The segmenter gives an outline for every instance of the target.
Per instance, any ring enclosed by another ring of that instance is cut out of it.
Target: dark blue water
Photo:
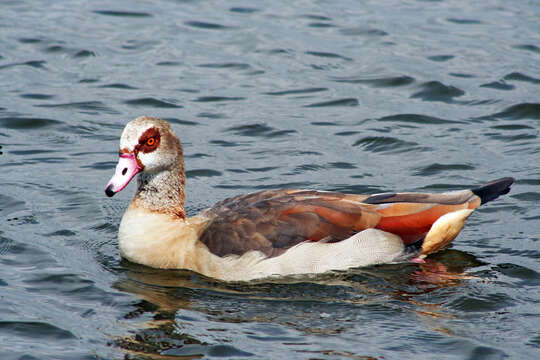
[[[56,1],[27,1],[1,1],[0,7],[0,359],[190,358],[353,359],[536,359],[540,352],[540,3],[534,1],[295,1]],[[510,194],[476,211],[451,249],[432,255],[426,264],[387,265],[313,277],[254,284],[223,284],[188,272],[154,270],[120,260],[116,237],[119,220],[135,189],[133,184],[112,200],[102,193],[116,163],[119,135],[126,122],[142,114],[169,119],[184,144],[188,174],[187,211],[191,215],[228,196],[266,188],[303,187],[358,193],[393,191],[439,191],[471,187],[502,176],[513,176],[518,180]]]

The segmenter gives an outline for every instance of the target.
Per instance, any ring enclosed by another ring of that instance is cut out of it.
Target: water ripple
[[[156,41],[145,40],[137,39],[127,39],[121,46],[122,49],[131,50],[141,50],[142,52],[146,51],[151,48],[156,46]]]
[[[61,124],[61,122],[57,120],[42,118],[15,117],[14,117],[4,117],[0,119],[0,124],[4,127],[10,129],[38,129],[46,127],[53,126]]]
[[[83,49],[71,48],[61,45],[55,44],[57,45],[51,45],[43,49],[43,52],[48,53],[56,54],[57,53],[67,54],[74,58],[95,57],[96,53],[94,51]]]
[[[20,337],[27,337],[33,339],[37,338],[42,339],[47,339],[50,341],[59,341],[69,339],[76,339],[75,335],[69,331],[60,328],[48,323],[33,321],[0,321],[0,331],[4,336],[8,335]]]
[[[231,132],[237,135],[243,136],[256,137],[261,136],[265,137],[270,138],[288,135],[296,132],[296,130],[278,130],[265,124],[251,124],[247,125],[243,125],[231,127],[225,130]]]
[[[358,84],[366,84],[370,85],[374,87],[396,87],[409,85],[415,81],[412,77],[404,75],[392,75],[388,76],[380,75],[366,75],[351,76],[345,77],[333,77],[332,80],[336,82]]]
[[[26,210],[26,203],[23,201],[19,200],[7,195],[0,194],[0,205],[1,203],[0,211],[0,215],[5,216],[9,215],[11,213]],[[2,233],[0,230],[0,234]]]
[[[317,15],[310,14],[306,15],[301,15],[300,18],[303,18],[311,20],[324,21],[332,21],[332,18],[322,15]]]
[[[348,61],[352,61],[352,59],[338,54],[327,52],[312,51],[308,51],[304,54],[315,56],[317,57],[330,58],[335,58],[344,60]]]
[[[356,169],[357,167],[356,165],[348,162],[332,162],[327,165],[326,167],[330,168],[341,169]]]
[[[93,12],[97,14],[109,16],[120,17],[137,18],[148,17],[152,17],[152,14],[144,12],[124,11],[99,10],[94,10]]]
[[[505,135],[498,133],[486,133],[486,136],[507,142],[513,142],[517,141],[522,145],[530,143],[531,142],[523,141],[524,140],[533,140],[537,138],[538,137],[534,134],[519,134]]]
[[[500,125],[496,125],[489,127],[493,129],[504,130],[529,130],[529,129],[533,130],[536,128],[527,125],[521,124],[504,124]]]
[[[478,118],[482,120],[488,119],[488,120],[500,118],[505,119],[515,120],[524,119],[540,119],[540,103],[521,103],[509,107],[500,112]]]
[[[266,167],[252,168],[246,168],[247,171],[252,172],[266,172],[274,170],[280,168],[277,166],[264,166]]]
[[[390,153],[401,152],[416,151],[427,150],[427,148],[422,148],[418,143],[414,142],[406,141],[391,137],[375,136],[369,136],[360,139],[353,143],[353,146],[361,146],[364,150],[375,153]]]
[[[183,64],[184,63],[177,61],[160,61],[156,63],[156,66],[172,66],[170,67],[179,66]]]
[[[476,294],[475,296],[469,295],[462,295],[447,305],[449,308],[466,312],[492,312],[513,306],[515,303],[514,299],[503,293],[496,293],[494,294]]]
[[[83,297],[85,293],[89,296],[92,292],[96,298],[99,292],[92,281],[84,279],[77,275],[73,274],[46,274],[40,275],[34,274],[33,276],[28,278],[23,281],[28,291],[33,292],[68,295],[69,296],[74,295],[77,297]],[[94,289],[89,289],[90,287]]]
[[[260,10],[256,8],[244,7],[233,7],[228,10],[231,12],[245,14],[251,14],[259,11]]]
[[[540,79],[536,78],[517,72],[513,72],[504,76],[504,80],[514,81],[518,81],[527,82],[533,84],[540,84]]]
[[[48,108],[56,108],[69,110],[74,109],[82,110],[87,111],[92,111],[98,113],[102,112],[104,113],[116,115],[121,113],[107,106],[100,101],[84,101],[82,102],[76,102],[56,104],[40,104],[34,105],[35,107]]]
[[[94,51],[88,50],[78,50],[80,51],[76,51],[72,56],[75,58],[96,57],[96,53]]]
[[[232,29],[232,27],[215,23],[204,22],[200,21],[185,21],[184,24],[191,27],[208,30],[225,30]]]
[[[430,125],[453,124],[463,123],[463,122],[455,120],[444,119],[431,116],[416,114],[397,114],[383,117],[378,119],[378,121],[385,122],[392,122],[415,123],[425,125],[429,124]]]
[[[346,106],[358,106],[359,104],[358,100],[355,98],[342,98],[344,99],[340,99],[328,101],[314,103],[307,105],[303,106],[308,108],[313,107],[325,107]]]
[[[224,175],[220,172],[215,170],[209,169],[190,169],[192,170],[187,170],[186,173],[187,178],[195,178],[208,177],[220,176]]]
[[[56,96],[54,95],[47,94],[31,93],[27,93],[19,95],[21,96],[19,97],[24,98],[36,100],[47,100],[52,99]]]
[[[112,83],[110,84],[105,84],[98,87],[103,88],[121,89],[125,90],[137,90],[138,88],[127,84],[121,83]]]
[[[540,47],[537,46],[532,44],[521,44],[517,45],[511,46],[516,49],[524,50],[536,53],[540,53]]]
[[[455,18],[447,18],[447,21],[457,24],[472,25],[482,24],[482,22],[478,20],[473,19]]]
[[[250,64],[242,63],[227,62],[225,63],[210,63],[197,65],[200,67],[206,68],[225,69],[246,70],[251,68]]]
[[[459,171],[474,170],[475,168],[474,166],[465,164],[443,164],[435,163],[418,169],[415,175],[422,176],[431,176],[436,175],[442,173],[450,173],[453,171]]]
[[[202,96],[204,97],[199,97],[193,101],[200,102],[217,102],[236,101],[245,100],[245,98],[243,97],[236,97],[216,96]]]
[[[307,25],[310,27],[315,28],[331,28],[336,26],[334,25],[329,23],[319,22],[313,22]]]
[[[183,125],[192,126],[198,125],[200,123],[193,121],[180,119],[176,118],[166,117],[164,119],[172,123]]]
[[[48,237],[72,237],[77,235],[77,233],[71,230],[67,229],[64,229],[60,230],[54,231],[50,233],[43,234],[43,236]]]
[[[192,344],[187,344],[179,348],[173,348],[164,350],[159,353],[163,356],[187,358],[197,357],[196,358],[208,356],[209,357],[215,357],[222,358],[226,357],[235,358],[242,358],[255,356],[253,354],[239,349],[230,345],[214,345]]]
[[[80,168],[85,169],[107,170],[112,169],[114,168],[117,162],[115,161],[104,161],[102,162],[96,162],[89,164],[80,166]]]
[[[39,69],[45,69],[45,65],[47,62],[43,60],[31,60],[33,61],[28,61],[24,62],[7,64],[3,65],[0,65],[0,70],[1,70],[17,66],[27,66]]]
[[[419,98],[425,101],[435,101],[442,102],[451,103],[455,97],[459,97],[464,95],[466,93],[464,91],[453,86],[443,84],[437,81],[430,81],[420,85],[421,90],[417,92],[410,96],[412,98]]]
[[[221,113],[203,112],[200,113],[196,116],[202,118],[215,119],[221,119],[226,118],[226,115]]]
[[[340,33],[347,36],[356,36],[377,37],[381,37],[386,36],[389,34],[387,32],[382,30],[368,27],[364,27],[360,26],[361,27],[356,27],[346,28],[340,29]]]
[[[515,279],[519,279],[518,286],[540,286],[540,273],[534,270],[517,264],[507,263],[501,263],[494,267],[493,266],[493,270]]]
[[[13,240],[9,238],[0,235],[0,256],[5,254],[9,252],[11,247],[13,243]],[[0,280],[0,286],[6,286],[9,284],[8,283],[1,279]]]
[[[156,108],[183,108],[183,106],[182,105],[178,105],[168,101],[161,100],[151,97],[147,97],[143,98],[140,98],[128,100],[124,101],[124,103],[129,105],[136,106],[140,106]]]
[[[467,79],[476,77],[475,76],[475,75],[467,73],[459,72],[460,73],[454,72],[450,72],[449,75],[458,78],[462,78]]]
[[[522,192],[512,195],[511,196],[511,197],[522,201],[527,201],[536,203],[536,202],[540,201],[540,192]]]
[[[263,94],[270,95],[278,96],[289,95],[298,95],[314,93],[319,92],[328,91],[328,88],[307,88],[303,89],[297,89],[280,91],[272,92],[267,92]]]
[[[19,40],[17,41],[23,44],[34,44],[39,43],[43,41],[43,39],[39,38],[31,38],[23,37],[16,40]]]
[[[283,175],[285,176],[299,174],[305,173],[313,171],[317,171],[326,168],[322,165],[316,164],[303,164],[295,167],[292,171],[284,173]]]
[[[497,81],[484,84],[480,85],[480,87],[490,88],[498,90],[503,90],[507,91],[515,89],[515,86],[510,84],[508,84],[503,80],[499,80],[501,81]]]
[[[454,58],[456,56],[450,55],[434,55],[436,56],[431,56],[427,57],[429,60],[437,62],[445,62]]]
[[[208,143],[215,145],[223,147],[236,147],[244,145],[242,143],[226,141],[224,140],[212,140]]]

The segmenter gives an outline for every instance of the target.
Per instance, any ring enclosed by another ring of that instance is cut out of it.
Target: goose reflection
[[[476,277],[468,270],[485,264],[472,255],[458,250],[448,249],[428,257],[423,264],[392,264],[313,276],[300,276],[245,283],[224,283],[189,271],[179,270],[159,270],[123,261],[121,265],[125,271],[125,277],[114,284],[117,289],[137,296],[140,300],[132,311],[124,316],[129,332],[126,336],[114,340],[115,345],[127,353],[158,359],[174,357],[197,358],[214,354],[233,355],[248,354],[250,350],[222,344],[228,330],[243,324],[264,323],[293,329],[300,338],[304,334],[329,335],[345,331],[357,321],[344,321],[349,317],[369,316],[371,311],[382,312],[389,315],[405,310],[418,317],[419,322],[428,330],[451,335],[452,331],[440,324],[442,320],[454,317],[444,306],[460,288]],[[265,336],[264,334],[242,336]],[[313,307],[320,310],[313,313]]]

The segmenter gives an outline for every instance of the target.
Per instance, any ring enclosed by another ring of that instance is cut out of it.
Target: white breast
[[[153,267],[162,268],[185,268],[184,264],[185,256],[192,254],[197,240],[197,234],[188,223],[168,215],[150,211],[132,206],[130,206],[123,216],[119,230],[119,247],[122,256],[131,261]]]

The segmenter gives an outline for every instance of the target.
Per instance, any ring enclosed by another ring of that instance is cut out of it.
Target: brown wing
[[[258,250],[269,256],[277,256],[289,248],[304,241],[317,241],[321,240],[333,242],[342,240],[361,230],[376,226],[381,216],[374,210],[376,206],[361,203],[369,196],[352,195],[330,192],[295,190],[270,190],[226,199],[207,211],[207,215],[212,219],[199,238],[213,253],[220,256],[232,254],[240,255],[250,250]]]
[[[423,238],[437,219],[444,214],[462,209],[473,209],[488,201],[508,192],[514,179],[504,178],[475,189],[441,194],[411,193],[394,193],[371,195],[359,195],[303,190],[271,190],[230,198],[223,201],[205,212],[211,220],[199,238],[213,253],[220,256],[233,254],[240,255],[251,250],[258,250],[270,257],[279,255],[289,248],[304,241],[321,241],[336,242],[347,238],[357,232],[373,227],[399,235],[407,246]]]

